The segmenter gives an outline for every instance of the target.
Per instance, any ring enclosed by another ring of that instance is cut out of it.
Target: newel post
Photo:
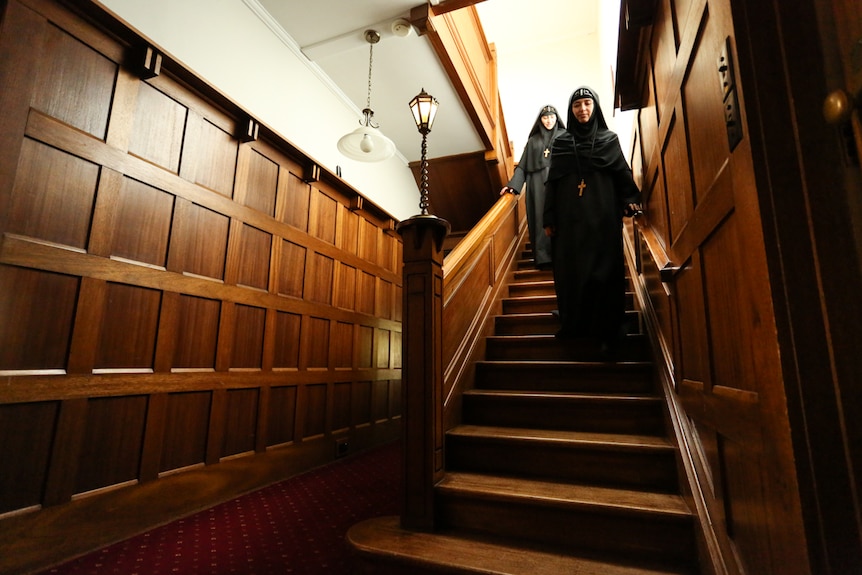
[[[443,241],[450,229],[449,222],[432,215],[419,215],[403,221],[396,227],[403,241],[402,394],[402,500],[401,525],[407,529],[430,530],[434,528],[434,485],[443,473],[443,388],[442,332],[443,298]]]

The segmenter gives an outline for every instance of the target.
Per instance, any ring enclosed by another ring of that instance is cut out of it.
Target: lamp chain
[[[421,160],[420,177],[421,181],[421,192],[420,203],[421,215],[428,215],[429,200],[428,179],[428,165],[426,157],[427,149],[427,132],[423,132],[422,135]]]
[[[372,79],[373,51],[373,43],[369,43],[369,63],[368,84],[368,88],[367,101],[366,108],[371,109],[371,101]]]

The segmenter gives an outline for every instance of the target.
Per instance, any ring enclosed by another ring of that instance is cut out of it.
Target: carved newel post
[[[442,348],[443,284],[443,242],[450,229],[449,222],[428,213],[428,175],[426,155],[426,139],[436,114],[437,101],[423,90],[409,104],[422,138],[420,178],[421,197],[420,204],[421,214],[401,222],[397,229],[403,241],[402,362],[402,442],[403,456],[401,525],[407,529],[430,530],[434,528],[434,486],[443,473],[443,371]]]
[[[401,223],[398,228],[403,240],[402,398],[403,493],[401,523],[404,528],[428,530],[434,528],[433,493],[434,485],[443,471],[443,407],[442,322],[443,302],[442,245],[449,228],[448,222],[433,216],[417,216]]]

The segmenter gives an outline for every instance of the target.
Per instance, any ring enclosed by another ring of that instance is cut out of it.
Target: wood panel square
[[[111,255],[162,267],[166,265],[168,244],[173,215],[175,197],[141,182],[128,178],[123,178],[112,240]]]
[[[86,250],[93,212],[95,194],[100,167],[67,153],[31,140],[25,140],[23,144],[18,169],[13,187],[7,228],[10,232]]]
[[[164,472],[205,462],[207,438],[209,426],[211,399],[211,392],[189,392],[168,394],[164,431],[159,470]]]
[[[147,408],[147,396],[137,396],[98,398],[88,400],[86,428],[84,434],[75,485],[75,493],[82,493],[96,489],[130,481],[138,478],[140,454],[143,443],[144,427]]]
[[[174,353],[173,367],[187,369],[191,368],[208,369],[215,369],[215,362],[221,306],[220,301],[185,295],[181,295],[178,308],[176,345]]]
[[[108,283],[103,320],[96,356],[95,369],[137,368],[152,369],[153,364],[161,300],[161,291],[115,283]]]
[[[250,151],[248,176],[245,189],[242,195],[244,204],[269,216],[274,216],[277,190],[278,184],[279,166],[255,150]]]
[[[59,405],[59,402],[31,402],[33,403],[0,405],[0,440],[4,448],[0,451],[0,469],[4,469],[0,476],[0,514],[13,510],[33,506],[42,503],[42,496],[47,473]]]
[[[269,277],[272,243],[272,235],[249,225],[243,224],[241,230],[239,240],[239,249],[238,276],[237,283],[243,285],[265,290],[269,288]]]
[[[36,73],[36,80],[33,92],[32,107],[100,139],[105,139],[117,72],[117,65],[86,45],[54,26],[47,26],[43,47],[44,53],[39,60],[40,65]]]
[[[227,391],[227,406],[224,424],[224,439],[221,453],[223,457],[254,451],[256,434],[259,389],[233,389]]]
[[[205,119],[197,123],[198,129],[197,137],[187,140],[192,147],[187,161],[193,162],[194,182],[229,198],[233,197],[233,192],[237,162],[238,142],[233,136]]]
[[[186,107],[146,83],[140,82],[138,91],[133,128],[129,145],[129,152],[166,169],[174,173],[178,173],[188,110]]]
[[[0,317],[7,319],[0,322],[0,371],[51,369],[66,369],[80,280],[76,277],[22,268],[0,265]]]
[[[260,368],[262,364],[263,343],[266,309],[244,305],[236,305],[231,368]]]
[[[282,240],[280,253],[279,268],[277,274],[276,287],[278,295],[283,295],[302,298],[306,267],[306,259],[307,249],[302,246],[286,240]]]
[[[299,365],[301,319],[300,315],[287,312],[277,312],[276,319],[276,329],[273,366],[275,368],[288,368],[297,369]]]
[[[280,386],[271,388],[269,406],[269,412],[267,420],[267,446],[271,446],[288,443],[294,441],[297,399],[297,386]]]
[[[332,431],[334,432],[349,429],[351,422],[351,404],[352,394],[351,389],[352,385],[351,382],[338,382],[333,385],[333,416]]]
[[[330,320],[323,318],[309,317],[307,325],[303,330],[302,342],[306,350],[306,366],[309,368],[328,368],[329,364],[330,336]]]

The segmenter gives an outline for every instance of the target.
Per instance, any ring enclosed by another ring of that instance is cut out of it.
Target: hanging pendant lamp
[[[374,113],[371,107],[372,70],[373,58],[373,47],[380,39],[380,34],[374,30],[365,30],[365,39],[369,44],[369,57],[368,90],[366,107],[362,111],[363,119],[359,121],[360,127],[340,138],[337,145],[340,152],[353,159],[368,162],[377,162],[387,159],[395,153],[395,146],[393,142],[379,131],[379,126],[372,120]]]

